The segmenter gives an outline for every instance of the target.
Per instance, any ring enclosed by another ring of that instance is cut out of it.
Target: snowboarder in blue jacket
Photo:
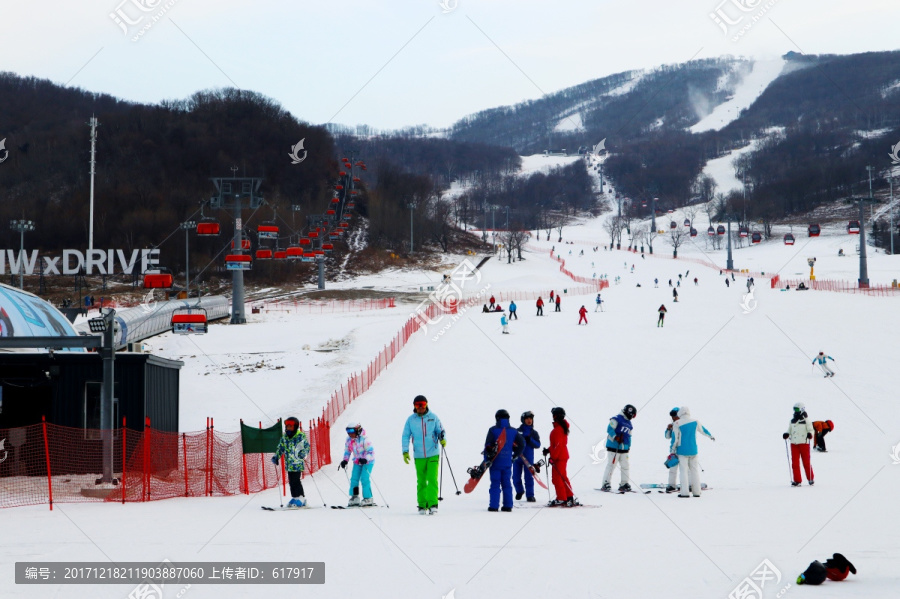
[[[525,446],[523,435],[509,424],[509,414],[504,408],[496,412],[495,417],[496,425],[490,428],[487,434],[485,444],[485,455],[492,451],[502,431],[507,430],[504,443],[498,454],[494,456],[490,468],[490,495],[488,511],[496,512],[500,506],[500,496],[502,490],[503,500],[502,512],[512,512],[513,501],[512,486],[511,482],[513,461],[517,461]]]
[[[526,467],[521,458],[513,462],[513,481],[516,492],[516,499],[520,500],[525,495],[527,502],[535,502],[534,485],[534,478],[530,470]],[[517,429],[523,437],[525,445],[522,455],[529,463],[534,464],[534,449],[539,449],[541,445],[540,437],[533,425],[534,414],[530,411],[526,411],[521,416],[521,425]],[[524,487],[522,480],[524,472]]]
[[[516,311],[517,310],[517,306],[514,301],[511,301],[509,307],[509,320],[516,319],[518,319]]]
[[[606,491],[611,490],[611,478],[617,462],[620,467],[620,479],[619,492],[627,492],[632,490],[629,482],[630,478],[629,455],[633,426],[631,421],[636,417],[636,409],[632,404],[627,404],[622,411],[610,420],[607,430],[607,440],[606,444],[607,452],[611,454],[604,475],[602,489]]]

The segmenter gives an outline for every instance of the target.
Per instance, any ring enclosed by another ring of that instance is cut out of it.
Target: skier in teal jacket
[[[417,476],[417,501],[420,514],[436,514],[438,505],[438,477],[441,447],[446,446],[445,431],[437,415],[429,410],[428,401],[422,394],[413,399],[414,412],[407,420],[403,430],[401,442],[404,460],[407,465],[410,460],[409,446],[411,441]]]

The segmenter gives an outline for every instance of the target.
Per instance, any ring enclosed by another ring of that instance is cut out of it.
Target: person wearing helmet
[[[553,466],[552,479],[557,498],[549,503],[549,507],[563,506],[572,507],[579,505],[575,499],[573,490],[567,475],[567,464],[569,457],[567,446],[569,430],[569,424],[565,419],[566,411],[561,407],[554,407],[551,411],[553,422],[553,429],[550,434],[550,446],[543,449],[543,455],[549,458],[549,464]]]
[[[681,406],[678,412],[678,421],[673,428],[674,437],[673,444],[674,453],[678,456],[681,485],[679,496],[685,498],[690,496],[689,491],[693,493],[693,497],[701,497],[700,469],[698,455],[698,433],[706,436],[715,442],[715,437],[698,421],[692,418],[688,406]]]
[[[502,328],[502,334],[509,334],[508,327],[508,321],[505,311],[502,315],[500,320]]]
[[[826,360],[834,361],[834,359],[829,355],[824,354],[821,350],[818,355],[813,358],[812,364],[816,364],[817,361],[819,366],[825,374],[824,377],[833,377],[835,373],[831,368],[827,365]]]
[[[834,430],[834,424],[830,419],[825,421],[814,421],[812,424],[814,432],[814,450],[821,452],[827,452],[826,446],[824,440],[825,435]]]
[[[669,459],[667,460],[668,474],[668,482],[665,490],[667,494],[677,491],[677,477],[679,469],[677,466],[677,458],[674,445],[675,439],[673,427],[678,421],[680,408],[674,407],[669,413],[673,423],[668,424],[664,434],[666,439],[670,439],[670,444]],[[670,467],[669,464],[670,460],[674,462]]]
[[[631,421],[636,417],[636,409],[632,404],[627,404],[620,413],[613,417],[608,424],[606,448],[611,455],[606,468],[601,489],[605,491],[611,491],[611,479],[617,462],[620,468],[620,484],[617,490],[621,493],[632,491],[629,475],[630,471],[629,456],[633,426]]]
[[[278,444],[274,456],[270,459],[277,467],[280,457],[284,456],[290,490],[292,498],[288,503],[288,508],[298,508],[306,506],[306,501],[301,480],[305,467],[305,459],[311,448],[307,437],[300,427],[300,421],[295,417],[288,417],[284,423],[284,434]]]
[[[404,461],[408,465],[410,460],[409,447],[411,441],[417,476],[417,499],[419,514],[437,514],[439,485],[438,477],[441,448],[446,446],[445,431],[440,420],[428,407],[428,401],[424,395],[418,395],[413,400],[414,410],[407,420],[403,429],[401,443]]]
[[[792,463],[792,486],[800,486],[802,482],[800,470],[800,462],[802,461],[805,475],[810,486],[814,484],[814,475],[810,460],[809,440],[812,439],[814,430],[812,424],[808,421],[805,406],[801,401],[793,406],[793,414],[788,431],[782,435],[785,440],[790,439]]]
[[[483,453],[486,460],[491,459],[490,471],[489,512],[501,511],[511,513],[513,504],[512,483],[511,485],[513,461],[517,461],[525,446],[524,438],[517,430],[510,425],[508,410],[500,409],[495,414],[495,425],[488,430]],[[498,449],[498,440],[505,430],[505,437],[503,446]],[[501,491],[502,493],[502,510],[500,507]]]
[[[353,462],[350,484],[350,499],[347,507],[359,506],[364,507],[373,506],[373,502],[370,481],[370,476],[374,463],[374,450],[366,435],[365,431],[359,423],[351,422],[345,427],[348,437],[345,443],[345,450],[339,469],[346,468],[349,462]],[[361,502],[358,491],[361,484],[363,500]]]
[[[664,320],[667,310],[664,305],[663,303],[658,310],[659,315],[658,320],[657,326],[660,327],[664,327]]]
[[[533,425],[534,415],[531,411],[525,411],[520,418],[521,424],[517,430],[524,438],[524,449],[522,455],[529,463],[534,464],[534,450],[541,447],[540,437]],[[513,462],[513,481],[516,492],[516,499],[520,500],[524,495],[528,502],[535,502],[534,485],[534,478],[531,472],[520,459]],[[522,480],[524,474],[524,486]]]
[[[578,325],[582,324],[582,320],[586,326],[588,324],[587,315],[587,311],[586,306],[582,305],[578,312],[580,317],[579,320]]]

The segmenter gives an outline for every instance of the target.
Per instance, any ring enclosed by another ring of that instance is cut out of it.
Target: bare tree
[[[682,227],[678,227],[671,230],[667,237],[667,241],[673,248],[673,257],[677,258],[678,248],[686,242],[689,238],[689,234],[685,232]]]
[[[563,241],[562,234],[563,229],[564,225],[564,221],[561,217],[555,224],[555,226],[559,235],[558,242],[560,243]]]
[[[610,217],[603,225],[605,230],[610,237],[610,246],[615,245],[617,250],[621,248],[621,237],[623,226],[619,217]]]
[[[683,208],[683,212],[690,223],[690,228],[693,228],[695,219],[700,210],[699,206],[695,205],[688,205]]]
[[[653,255],[653,241],[657,238],[659,234],[657,230],[652,229],[652,227],[648,227],[643,234],[643,238],[646,242],[648,246],[649,253]]]

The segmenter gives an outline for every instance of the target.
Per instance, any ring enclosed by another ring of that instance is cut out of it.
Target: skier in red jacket
[[[543,314],[543,309],[544,303],[541,297],[539,297],[536,302],[537,312],[536,316],[542,316]]]
[[[580,318],[578,324],[581,325],[583,320],[584,324],[588,324],[588,321],[586,316],[587,312],[586,308],[583,304],[579,311]]]
[[[557,498],[549,503],[550,507],[562,506],[571,507],[578,505],[575,499],[571,484],[567,476],[566,468],[569,457],[567,446],[567,438],[570,427],[565,419],[565,410],[560,407],[554,407],[551,411],[553,418],[553,429],[550,434],[550,447],[543,449],[543,454],[546,458],[549,454],[549,463],[553,466],[552,478]]]

